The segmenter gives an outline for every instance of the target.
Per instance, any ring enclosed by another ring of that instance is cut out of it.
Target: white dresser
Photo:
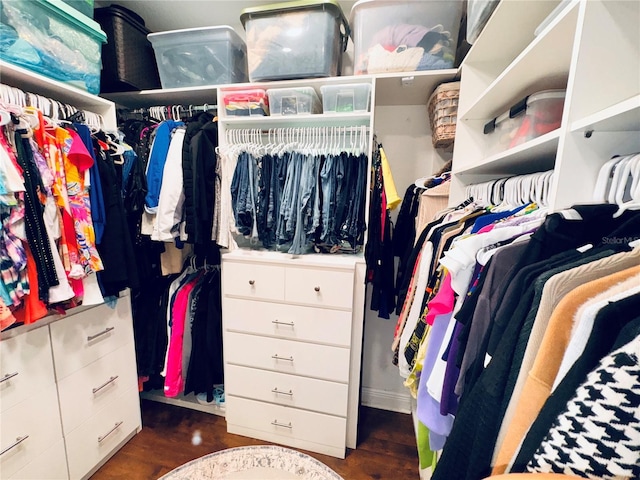
[[[242,250],[223,255],[222,269],[226,412],[228,432],[344,458],[346,447],[355,448],[356,443],[364,296],[364,263],[361,257],[311,255],[294,258],[277,253]]]
[[[0,353],[0,477],[10,479],[87,479],[141,428],[141,421],[130,300],[129,295],[119,299],[115,310],[105,305],[78,308],[63,317],[57,317],[2,333]]]

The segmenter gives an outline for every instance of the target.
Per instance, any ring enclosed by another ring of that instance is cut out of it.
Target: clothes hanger
[[[635,154],[626,162],[620,175],[619,185],[617,186],[615,198],[619,208],[613,215],[614,218],[619,218],[626,210],[635,210],[640,209],[640,158],[640,154]],[[624,202],[624,197],[627,190],[627,185],[629,185],[629,190],[630,200]]]

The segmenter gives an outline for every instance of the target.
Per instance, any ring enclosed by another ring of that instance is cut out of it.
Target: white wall
[[[440,169],[452,154],[433,149],[426,105],[417,106],[383,107],[375,107],[375,130],[378,140],[383,146],[391,167],[398,194],[402,197],[407,187],[421,177],[429,175]],[[408,390],[403,386],[397,368],[391,363],[392,357],[391,345],[398,316],[392,315],[389,320],[378,318],[377,313],[369,309],[371,293],[370,287],[367,293],[363,355],[362,403],[373,407],[409,413],[410,407]],[[392,212],[392,219],[395,224],[399,207]]]

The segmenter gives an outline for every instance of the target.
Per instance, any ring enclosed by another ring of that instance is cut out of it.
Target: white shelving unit
[[[461,66],[461,93],[454,156],[451,206],[463,200],[466,185],[511,175],[554,169],[556,173],[550,196],[552,210],[563,209],[573,204],[590,202],[597,174],[602,164],[614,155],[640,151],[640,11],[640,3],[621,0],[574,0],[566,3],[557,15],[536,37],[533,33],[539,24],[560,2],[556,1],[539,1],[525,2],[502,0]],[[487,137],[483,132],[483,124],[526,95],[550,88],[564,88],[566,92],[561,128],[516,147],[494,155],[487,155]],[[510,39],[503,45],[497,40],[501,38]]]

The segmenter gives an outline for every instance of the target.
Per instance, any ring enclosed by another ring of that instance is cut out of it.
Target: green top
[[[345,27],[346,36],[350,36],[350,31],[348,23],[337,0],[297,0],[290,1],[242,9],[240,18],[244,27],[245,22],[252,17],[259,16],[266,16],[278,13],[299,10],[308,10],[323,9],[334,13]]]

